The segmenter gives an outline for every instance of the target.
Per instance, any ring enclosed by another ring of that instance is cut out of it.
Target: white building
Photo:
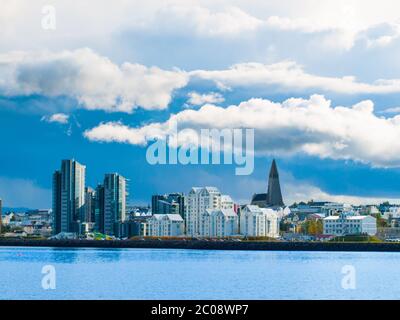
[[[339,214],[353,211],[353,207],[349,204],[341,203],[329,202],[331,203],[325,203],[322,209],[321,213],[322,213],[326,216],[331,216]]]
[[[222,195],[221,198],[221,209],[234,210],[234,203],[232,199],[229,195]]]
[[[385,219],[389,219],[390,218],[395,219],[399,219],[400,217],[400,207],[393,206],[388,209],[388,211],[384,212],[383,216],[381,216]]]
[[[201,188],[195,187],[190,190],[187,199],[186,213],[185,215],[186,231],[189,236],[200,236],[200,234],[205,232],[200,229],[202,216],[206,211],[208,209],[214,210],[221,209],[221,193],[217,188],[213,187],[205,187]]]
[[[260,237],[268,237],[275,238],[279,237],[279,219],[278,214],[274,209],[261,208],[255,205],[247,205],[241,210],[240,217],[240,234],[245,236]]]
[[[200,225],[200,237],[226,237],[233,236],[238,234],[238,217],[236,213],[231,209],[220,209],[216,210],[208,209],[201,214]]]
[[[375,217],[371,216],[363,216],[359,215],[351,216],[347,216],[343,214],[339,216],[330,216],[323,219],[323,230],[324,234],[335,235],[335,236],[352,235],[362,234],[375,235],[377,232],[377,222]]]
[[[11,222],[15,216],[15,214],[13,213],[12,213],[2,216],[2,224],[5,225],[10,225]]]
[[[178,214],[154,214],[148,221],[148,236],[170,237],[179,236],[183,235],[184,231],[184,221],[182,217]]]

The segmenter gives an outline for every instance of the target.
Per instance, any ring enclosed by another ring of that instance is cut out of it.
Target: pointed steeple
[[[269,176],[270,180],[272,178],[278,178],[279,180],[279,176],[276,163],[275,159],[273,159],[270,170]]]
[[[280,207],[284,206],[280,185],[278,171],[275,159],[273,159],[269,175],[268,187],[267,202],[267,206],[272,207]]]

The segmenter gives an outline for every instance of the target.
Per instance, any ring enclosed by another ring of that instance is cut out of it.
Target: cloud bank
[[[124,112],[131,113],[135,108],[140,107],[147,110],[158,110],[167,108],[171,100],[173,91],[186,85],[188,80],[187,75],[178,69],[169,71],[154,67],[147,67],[139,64],[123,63],[120,67],[107,58],[99,55],[87,48],[70,51],[64,51],[55,53],[45,52],[36,53],[28,52],[13,52],[0,55],[0,95],[8,97],[17,96],[42,95],[49,97],[67,96],[77,100],[80,107],[91,110],[103,110],[111,112]]]
[[[301,92],[307,90],[318,90],[343,94],[384,94],[400,92],[400,79],[387,80],[381,79],[370,84],[356,81],[355,77],[351,76],[337,77],[328,77],[307,73],[302,66],[292,61],[283,61],[283,62],[271,64],[251,63],[244,63],[236,64],[228,69],[222,70],[197,70],[190,73],[192,77],[214,81],[218,85],[223,88],[238,87],[268,87],[272,86],[279,91]]]
[[[302,66],[292,61],[284,61],[272,64],[252,63],[244,63],[236,64],[227,69],[183,71],[178,69],[164,70],[157,67],[148,67],[140,64],[127,62],[119,65],[87,48],[70,51],[52,52],[11,52],[0,55],[0,96],[7,97],[42,95],[50,98],[59,97],[68,97],[77,100],[75,107],[91,110],[104,110],[108,112],[120,112],[131,113],[138,107],[148,110],[160,110],[168,108],[175,91],[186,87],[192,79],[210,81],[221,90],[240,88],[249,88],[262,95],[268,92],[322,92],[350,95],[365,94],[389,94],[400,93],[400,79],[380,79],[371,83],[359,82],[352,76],[337,77],[321,76],[306,72]],[[201,94],[193,91],[188,94],[190,105],[214,104],[223,102],[224,98],[220,93],[212,92]]]
[[[92,141],[127,143],[135,145],[145,145],[154,139],[165,139],[170,133],[171,123],[176,122],[180,130],[188,128],[198,130],[205,128],[255,128],[255,152],[259,155],[289,156],[296,154],[302,154],[324,158],[358,161],[380,167],[400,167],[400,116],[395,116],[391,118],[378,117],[373,112],[373,103],[368,100],[360,102],[350,107],[331,106],[331,102],[321,95],[312,95],[309,99],[291,98],[281,103],[277,103],[264,99],[251,99],[242,103],[224,108],[210,104],[206,104],[198,110],[185,110],[169,118],[166,122],[154,123],[137,128],[133,128],[117,122],[103,123],[96,127],[84,132],[84,136]],[[196,144],[196,139],[191,142]]]

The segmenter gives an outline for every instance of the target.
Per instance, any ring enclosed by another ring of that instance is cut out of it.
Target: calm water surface
[[[400,299],[400,253],[318,252],[298,252],[232,251],[135,249],[71,249],[49,248],[14,248],[2,247],[0,251],[0,299],[7,299]],[[46,265],[54,265],[56,272],[56,290],[42,290],[42,268]],[[344,276],[341,272],[344,265],[353,265],[356,271],[356,289],[344,290],[341,284]]]

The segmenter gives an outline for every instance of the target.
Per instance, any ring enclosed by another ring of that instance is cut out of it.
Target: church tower
[[[284,205],[283,201],[282,196],[279,179],[279,176],[275,159],[273,159],[269,175],[268,187],[267,196],[267,206],[270,207],[283,207]]]
[[[259,206],[260,208],[277,207],[284,207],[284,205],[279,180],[279,176],[275,159],[274,158],[270,170],[268,182],[268,188],[267,193],[254,194],[250,204]]]

